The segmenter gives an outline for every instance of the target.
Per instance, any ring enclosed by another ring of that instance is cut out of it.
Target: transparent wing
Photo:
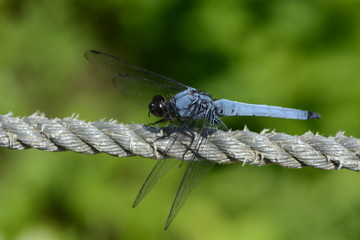
[[[189,162],[184,175],[182,179],[173,203],[168,217],[166,222],[165,231],[170,225],[188,197],[193,190],[207,174],[211,170],[215,164],[215,161],[201,160],[197,161],[193,160]]]
[[[186,169],[175,197],[166,223],[165,230],[169,227],[172,222],[190,194],[193,190],[213,167],[215,162],[204,160],[195,160],[194,156],[189,162]],[[172,147],[175,141],[179,141],[181,139],[180,135],[184,134],[188,140],[190,137],[191,144],[195,144],[194,154],[198,153],[204,140],[211,131],[216,129],[227,130],[226,125],[220,120],[216,124],[210,123],[209,118],[195,120],[191,119],[185,119],[181,122],[182,126],[178,131],[181,132],[173,135],[174,139],[173,143],[169,143],[168,150]],[[145,181],[134,202],[133,207],[137,206],[142,199],[146,196],[160,179],[178,163],[178,160],[168,159],[163,160],[158,160],[154,167]],[[196,108],[189,106],[188,109],[188,114],[191,115],[191,111],[196,111]],[[196,139],[193,130],[198,133]],[[184,153],[184,159],[186,154]]]
[[[133,204],[133,207],[136,207],[144,197],[148,194],[158,181],[159,180],[164,176],[177,164],[178,164],[178,161],[173,159],[159,159],[150,173],[146,179],[139,192]]]
[[[170,95],[189,88],[189,87],[172,79],[150,71],[133,65],[110,55],[94,50],[89,50],[84,54],[87,60],[96,66],[111,74],[114,85],[123,95],[135,99],[133,100],[139,99],[140,104],[144,104],[148,105],[152,98],[156,95],[170,96]]]
[[[194,189],[214,166],[216,162],[207,160],[195,160],[195,156],[188,164],[175,197],[169,214],[165,226],[165,231],[170,226],[172,222],[190,194]],[[193,121],[189,120],[188,124],[193,127],[198,128],[198,138],[194,142],[196,145],[194,153],[198,153],[200,149],[203,142],[207,136],[212,130],[219,129],[226,131],[229,129],[226,126],[220,119],[216,124],[209,121],[209,118],[205,118],[200,120]],[[209,112],[209,115],[216,113]],[[189,109],[195,109],[190,107],[189,107]]]

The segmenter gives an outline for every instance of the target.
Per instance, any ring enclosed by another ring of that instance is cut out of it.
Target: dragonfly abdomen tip
[[[322,118],[321,115],[315,112],[312,112],[308,111],[308,114],[307,119],[318,119]]]

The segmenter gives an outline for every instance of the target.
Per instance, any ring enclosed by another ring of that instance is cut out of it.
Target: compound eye
[[[149,112],[154,115],[158,117],[162,117],[166,116],[167,112],[167,108],[165,104],[165,99],[164,97],[160,95],[157,95],[153,97],[153,101],[149,104]]]
[[[165,98],[161,95],[155,95],[152,100],[152,102],[165,102]]]
[[[157,107],[156,105],[155,112],[156,114],[155,115],[159,117],[164,117],[166,115],[167,111],[166,107],[162,104],[160,103]]]

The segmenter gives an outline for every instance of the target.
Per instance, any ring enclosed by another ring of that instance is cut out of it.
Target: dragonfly
[[[167,120],[171,124],[176,124],[186,131],[200,133],[201,137],[195,142],[195,154],[207,136],[203,134],[208,129],[219,129],[225,131],[229,130],[220,118],[223,116],[256,116],[303,120],[322,118],[320,114],[309,111],[283,107],[246,103],[222,99],[215,100],[207,93],[181,83],[173,79],[131,64],[108,54],[94,50],[90,50],[85,53],[86,59],[94,65],[110,73],[115,88],[122,94],[127,97],[132,98],[136,101],[143,102],[148,105],[149,113],[161,119],[155,123],[166,122]],[[196,186],[213,167],[216,162],[194,157],[189,161],[172,204],[165,226],[167,230],[177,214],[192,191]],[[136,207],[162,177],[164,177],[174,166],[178,165],[178,161],[169,158],[167,159],[159,159],[146,179],[133,203],[133,207]]]

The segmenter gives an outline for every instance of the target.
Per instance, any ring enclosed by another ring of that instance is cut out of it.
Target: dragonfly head
[[[150,114],[150,113],[158,117],[165,117],[170,114],[166,105],[166,102],[164,97],[160,95],[157,95],[153,97],[152,102],[150,102],[149,107],[149,116]]]

